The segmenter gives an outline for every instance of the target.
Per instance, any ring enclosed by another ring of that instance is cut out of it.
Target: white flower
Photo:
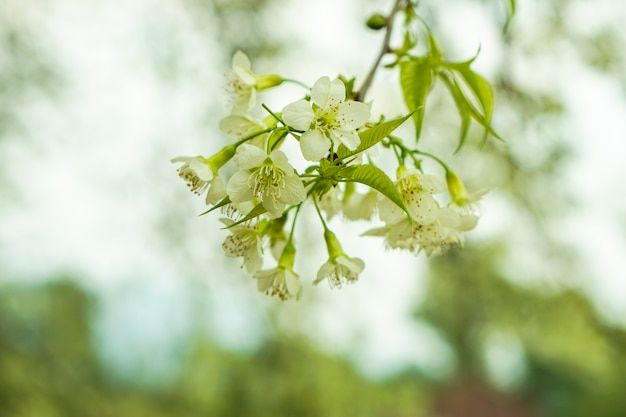
[[[232,114],[247,114],[253,107],[256,101],[256,91],[272,87],[280,84],[283,80],[279,75],[265,75],[257,76],[252,72],[249,58],[241,51],[238,51],[233,55],[232,65],[232,69],[230,77],[229,86],[234,98],[232,112]]]
[[[313,86],[311,90],[311,103],[303,99],[288,105],[283,109],[283,116],[285,123],[295,129],[304,131],[300,138],[300,145],[304,158],[310,161],[317,161],[325,156],[331,147],[332,143],[345,145],[350,151],[356,149],[360,143],[360,139],[356,130],[366,122],[370,115],[370,106],[364,103],[350,100],[345,101],[346,96],[345,87],[342,81],[338,79],[332,81],[327,77],[321,77]]]
[[[358,281],[358,275],[363,271],[365,264],[360,258],[352,258],[345,254],[341,246],[334,233],[327,229],[324,234],[325,239],[329,255],[328,261],[322,265],[318,271],[314,284],[317,284],[326,278],[332,288],[341,287],[342,283],[352,283]]]
[[[272,296],[277,296],[282,300],[293,298],[299,299],[302,292],[302,287],[298,275],[296,274],[290,269],[279,266],[271,269],[258,271],[254,274],[254,278],[257,279],[257,286],[258,290]]]
[[[256,89],[254,88],[256,81],[251,71],[251,63],[247,56],[242,51],[237,51],[233,57],[229,86],[233,96],[233,103],[232,114],[247,114],[253,107],[256,101]]]
[[[398,222],[379,228],[369,230],[364,235],[384,237],[386,245],[390,248],[405,249],[416,254],[423,251],[429,256],[433,253],[441,254],[447,248],[463,245],[464,241],[463,232],[473,229],[477,221],[477,217],[472,215],[463,215],[449,208],[439,208],[436,212],[436,217],[434,221],[428,224],[422,224],[409,220],[406,216]]]
[[[220,120],[219,126],[222,131],[239,139],[245,138],[257,133],[265,131],[268,127],[263,122],[246,115],[230,115]],[[268,133],[257,135],[255,138],[248,141],[246,143],[251,144],[263,149]]]
[[[363,271],[365,264],[360,258],[351,258],[347,256],[339,256],[333,260],[329,260],[320,267],[314,285],[327,278],[331,287],[341,287],[342,283],[352,283],[358,281],[358,275]]]
[[[212,204],[216,204],[226,196],[226,189],[222,178],[218,175],[214,175],[213,179],[210,182],[210,184],[205,201],[207,205]]]
[[[298,204],[306,198],[306,193],[302,182],[282,151],[276,150],[269,155],[254,145],[242,144],[237,150],[235,159],[241,170],[234,174],[228,182],[226,189],[232,203],[238,203],[249,201],[255,198],[259,199],[271,217],[276,218],[282,214],[287,204],[292,205]]]
[[[259,270],[262,265],[262,254],[263,254],[261,237],[258,232],[257,228],[242,224],[238,224],[228,229],[231,233],[222,244],[225,254],[230,257],[243,257],[243,262],[242,267],[245,267],[249,273],[253,273]],[[233,220],[224,218],[220,220],[227,226],[231,226],[234,222]]]
[[[396,182],[396,187],[402,196],[409,214],[413,220],[420,224],[428,224],[433,222],[436,218],[439,205],[432,194],[445,190],[445,186],[439,178],[428,174],[422,174],[416,169],[407,169],[402,167],[404,171]],[[399,207],[389,199],[383,198],[379,205],[379,216],[385,223],[390,224],[395,223],[405,217],[406,213]]]
[[[214,204],[223,198],[226,194],[223,182],[219,176],[215,174],[210,164],[210,160],[200,157],[181,156],[172,159],[171,163],[184,163],[177,170],[180,177],[187,182],[187,185],[192,192],[198,195],[202,195],[207,189],[206,204]]]

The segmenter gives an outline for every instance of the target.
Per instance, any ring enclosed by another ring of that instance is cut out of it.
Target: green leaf
[[[433,79],[432,74],[432,66],[428,57],[421,57],[417,58],[412,58],[400,64],[400,83],[402,88],[404,99],[409,111],[413,113],[413,119],[415,127],[416,138],[416,142],[419,141],[424,116],[426,99],[431,87]]]
[[[448,63],[443,66],[450,72],[450,82],[445,82],[458,103],[464,102],[463,106],[473,119],[483,126],[484,132],[481,142],[481,146],[485,144],[488,134],[489,134],[502,141],[502,137],[495,132],[491,125],[494,98],[491,87],[487,81],[481,76],[468,68],[473,60],[461,63]],[[440,76],[443,74],[442,79],[448,76],[443,71]]]
[[[337,151],[337,154],[340,159],[344,159],[362,152],[378,143],[388,136],[408,119],[413,113],[409,113],[408,115],[386,122],[377,125],[369,129],[359,132],[360,142],[359,146],[353,151],[349,151],[344,145],[340,145]]]
[[[225,197],[215,205],[206,211],[198,215],[201,216],[205,215],[213,211],[218,208],[222,207],[232,202],[229,197],[229,196],[227,196]]]
[[[450,92],[453,98],[460,115],[461,121],[459,140],[455,153],[460,151],[464,144],[467,136],[472,115],[471,105],[464,96],[457,82],[445,72],[443,70],[438,74]],[[477,113],[474,108],[474,112]]]
[[[477,119],[485,128],[482,143],[486,141],[491,123],[494,99],[492,90],[490,84],[481,76],[470,69],[468,65],[457,65],[456,69],[476,98],[482,108],[483,122]]]
[[[512,19],[516,12],[516,0],[509,0],[509,9],[507,15],[506,21],[504,27],[505,31],[508,27]]]
[[[225,229],[227,229],[247,221],[255,218],[268,211],[264,208],[262,203],[259,203],[243,218],[239,220],[224,228]]]
[[[366,185],[380,192],[392,201],[406,212],[404,200],[392,181],[383,171],[373,165],[366,164],[348,167],[339,173],[345,182],[358,182]]]

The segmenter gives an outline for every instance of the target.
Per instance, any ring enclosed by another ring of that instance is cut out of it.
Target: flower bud
[[[204,159],[206,163],[210,166],[211,170],[215,173],[231,159],[235,156],[237,146],[233,144],[234,145],[229,145],[223,148],[218,152],[212,156]]]
[[[471,207],[489,190],[483,189],[470,193],[467,191],[462,181],[454,172],[447,168],[446,173],[446,177],[447,187],[454,204],[460,207]]]
[[[375,30],[379,30],[387,26],[388,21],[387,20],[384,16],[379,13],[376,13],[369,17],[369,18],[366,23],[367,26],[371,29]]]
[[[293,243],[290,240],[284,248],[282,253],[278,262],[278,267],[287,270],[292,270],[295,261],[296,249]]]
[[[268,74],[264,75],[254,76],[256,82],[255,87],[258,91],[263,90],[280,85],[284,80],[283,78],[278,75],[274,74]]]
[[[466,199],[468,195],[468,193],[461,179],[451,170],[447,169],[446,172],[446,181],[448,190],[452,199],[453,203],[460,206],[464,205]]]

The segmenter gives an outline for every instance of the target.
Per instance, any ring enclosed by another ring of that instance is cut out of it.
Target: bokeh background
[[[450,60],[465,60],[481,50],[474,67],[494,85],[496,104],[494,126],[507,143],[489,142],[481,152],[470,146],[459,155],[451,155],[460,122],[451,100],[439,86],[434,89],[426,113],[423,149],[439,153],[474,189],[491,188],[481,204],[482,218],[462,249],[431,258],[384,250],[381,241],[357,236],[369,226],[332,221],[348,253],[366,259],[368,265],[358,284],[335,290],[310,284],[325,255],[315,226],[303,227],[298,239],[308,250],[298,256],[297,267],[305,283],[303,300],[285,303],[260,294],[237,260],[225,258],[220,247],[226,233],[215,216],[197,217],[205,206],[186,190],[168,159],[179,155],[212,154],[230,140],[216,126],[228,112],[225,85],[233,52],[239,48],[251,56],[256,73],[277,73],[312,84],[320,75],[364,77],[383,38],[363,25],[369,14],[390,10],[391,0],[139,0],[133,1],[5,0],[0,3],[0,416],[426,416],[431,417],[624,416],[626,405],[626,163],[626,3],[620,0],[518,0],[516,14],[505,30],[509,1],[487,0],[421,1],[419,8]],[[403,115],[396,72],[380,71],[369,94],[375,114]],[[267,103],[278,108],[300,97],[301,90],[286,88],[283,96],[267,96]]]

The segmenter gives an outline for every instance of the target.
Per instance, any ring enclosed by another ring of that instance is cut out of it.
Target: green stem
[[[260,105],[273,117],[279,122],[284,125],[285,125],[284,121],[279,117],[263,103]]]
[[[422,155],[423,155],[432,159],[438,163],[444,168],[446,172],[450,172],[450,169],[441,159],[430,153],[417,150],[412,150],[411,153],[416,153]]]
[[[302,206],[302,203],[301,203],[297,205],[296,213],[295,211],[290,233],[288,238],[287,245],[291,244],[292,242],[296,223],[299,212]]]
[[[307,85],[297,80],[291,79],[283,79],[283,82],[289,82],[300,86],[308,90],[309,90],[312,88]]]
[[[320,209],[318,205],[317,200],[314,196],[312,199],[314,203],[315,208],[317,212],[322,224],[325,231],[329,231],[330,230],[327,225],[324,219]]]
[[[236,148],[237,147],[242,144],[254,138],[263,134],[271,132],[274,129],[265,129],[265,130],[254,133],[248,136],[241,139],[234,144]]]

